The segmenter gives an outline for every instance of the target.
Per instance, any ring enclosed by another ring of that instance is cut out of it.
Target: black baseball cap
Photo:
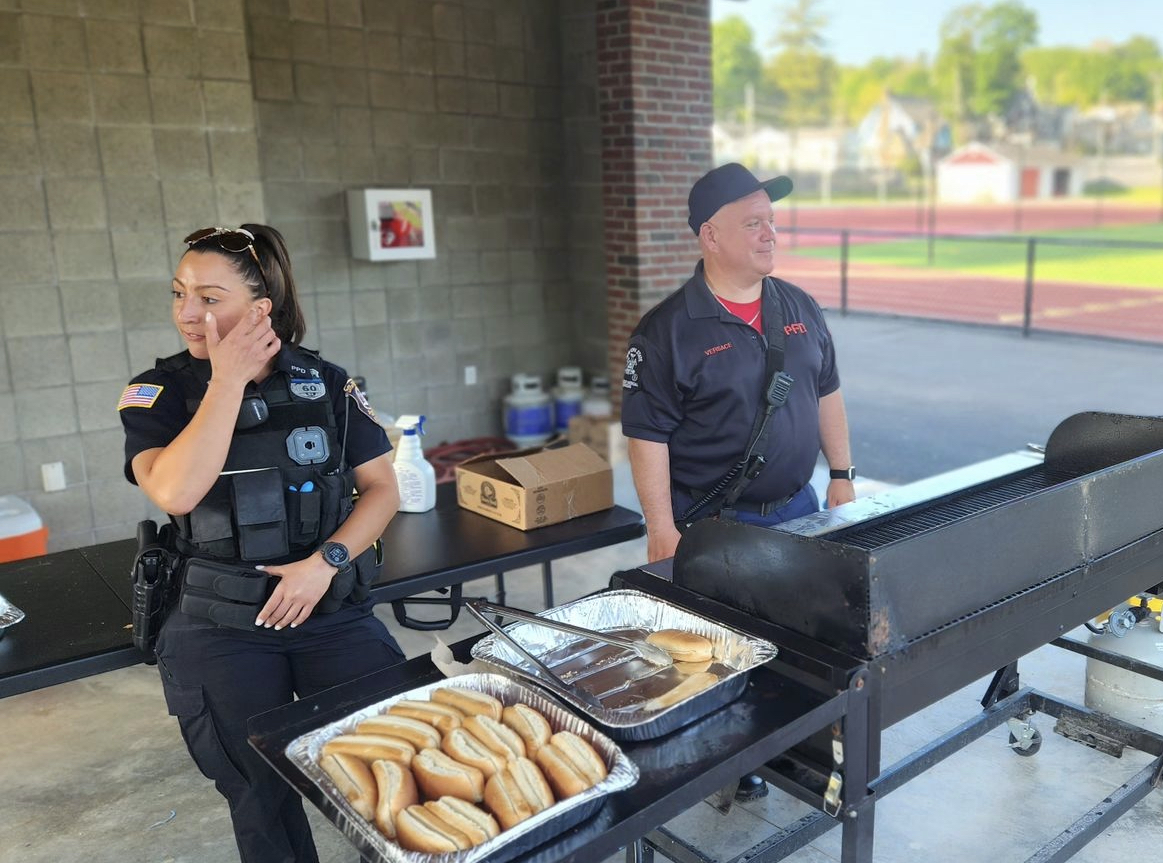
[[[736,163],[727,163],[708,172],[695,182],[688,197],[689,216],[688,223],[697,236],[702,224],[709,220],[721,207],[761,190],[765,191],[773,203],[791,194],[793,187],[792,180],[786,176],[779,176],[762,183],[743,165]]]

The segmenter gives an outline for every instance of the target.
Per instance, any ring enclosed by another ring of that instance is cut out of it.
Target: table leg
[[[545,561],[542,565],[542,574],[544,601],[544,607],[548,609],[554,606],[552,565],[550,561]]]
[[[503,572],[497,572],[495,576],[496,598],[497,604],[502,605],[506,605],[506,592]]]

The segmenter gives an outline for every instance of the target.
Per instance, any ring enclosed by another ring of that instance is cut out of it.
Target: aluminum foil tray
[[[472,656],[506,673],[541,685],[598,724],[612,739],[632,741],[661,737],[733,701],[742,694],[752,669],[776,657],[776,645],[700,616],[637,590],[610,590],[541,612],[541,616],[636,640],[661,629],[682,629],[709,638],[714,646],[713,661],[708,670],[720,676],[717,683],[689,698],[663,710],[651,710],[647,702],[677,686],[692,670],[678,667],[658,668],[622,648],[524,622],[512,624],[504,630],[554,671],[566,683],[590,693],[602,704],[600,710],[585,702],[559,682],[544,679],[510,646],[492,634],[472,646]]]
[[[365,860],[381,863],[476,863],[487,860],[491,863],[502,863],[527,852],[596,814],[608,794],[632,787],[639,779],[639,770],[611,739],[540,692],[505,676],[479,673],[459,676],[394,695],[293,740],[285,750],[287,758],[326,795],[335,808],[333,813],[324,812],[352,843],[358,847]],[[325,743],[340,734],[352,732],[358,723],[371,716],[385,713],[392,704],[403,699],[428,700],[432,690],[450,686],[476,690],[495,696],[506,705],[525,703],[545,715],[553,731],[569,730],[589,742],[606,764],[609,772],[603,781],[581,793],[562,801],[502,833],[497,837],[466,851],[438,854],[407,851],[381,834],[377,828],[359,815],[318,765],[320,752]]]
[[[0,638],[2,638],[8,628],[22,621],[26,614],[20,609],[13,605],[4,597],[0,594]]]

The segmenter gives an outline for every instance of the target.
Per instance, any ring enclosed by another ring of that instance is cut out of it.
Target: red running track
[[[874,265],[849,262],[848,309],[984,324],[1022,327],[1024,311],[1024,281],[952,271]],[[1033,329],[1163,343],[1163,273],[1158,289],[1089,285],[1038,280],[1034,288],[1031,323]],[[1021,233],[1101,226],[1158,223],[1159,207],[1088,201],[1022,202],[1020,214]],[[918,232],[917,207],[911,203],[881,206],[800,206],[795,215],[796,228],[847,228]],[[775,273],[803,287],[823,305],[835,308],[841,306],[839,261],[795,256],[792,239],[786,232],[781,238]],[[1016,208],[1012,205],[938,206],[935,231],[939,233],[993,234],[1014,233]],[[798,234],[793,241],[800,246],[838,245],[838,234]],[[788,208],[776,206],[777,224],[786,227],[791,220]]]

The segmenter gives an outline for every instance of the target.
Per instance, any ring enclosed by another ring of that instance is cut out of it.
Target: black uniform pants
[[[250,717],[357,677],[405,659],[393,638],[371,611],[371,601],[358,605],[347,605],[333,614],[315,615],[297,629],[243,631],[219,626],[174,610],[164,624],[157,645],[158,666],[170,715],[175,716],[194,762],[228,802],[241,863],[316,863],[318,858],[300,796],[271,769],[247,742],[247,722]]]

